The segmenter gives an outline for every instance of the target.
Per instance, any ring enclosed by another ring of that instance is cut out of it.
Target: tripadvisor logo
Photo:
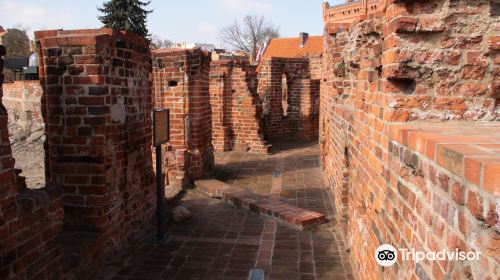
[[[375,259],[378,264],[382,266],[387,267],[394,265],[397,261],[397,256],[398,256],[396,248],[391,245],[387,244],[382,244],[384,245],[379,246],[375,252]]]
[[[399,254],[402,260],[405,261],[411,260],[417,262],[417,263],[424,260],[434,261],[451,260],[465,261],[466,260],[471,261],[475,261],[479,260],[480,252],[464,252],[457,249],[453,251],[449,251],[445,249],[437,252],[429,252],[417,251],[414,249],[399,249]],[[387,267],[394,265],[397,261],[398,257],[398,250],[394,246],[387,244],[383,244],[376,249],[375,254],[375,259],[378,264],[382,266]]]

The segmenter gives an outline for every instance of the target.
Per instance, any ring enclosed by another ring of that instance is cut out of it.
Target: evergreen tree
[[[130,31],[142,36],[149,36],[146,24],[147,15],[153,11],[144,9],[149,5],[151,1],[145,2],[138,0],[110,0],[104,3],[102,8],[98,8],[99,11],[105,15],[98,16],[99,20],[107,27],[120,30]]]

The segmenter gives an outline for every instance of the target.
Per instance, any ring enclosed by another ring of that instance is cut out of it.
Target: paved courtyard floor
[[[250,270],[262,270],[265,274],[265,279],[352,279],[352,273],[340,231],[333,221],[335,213],[331,199],[322,182],[319,164],[319,147],[313,143],[283,143],[274,145],[275,154],[270,156],[235,152],[217,153],[216,158],[216,169],[213,177],[234,186],[250,189],[262,195],[267,195],[300,207],[326,214],[328,219],[327,223],[311,230],[299,231],[279,222],[230,205],[220,200],[210,198],[196,189],[188,191],[179,202],[191,211],[193,217],[185,222],[168,224],[168,231],[175,239],[170,245],[156,245],[145,242],[136,246],[116,262],[108,264],[103,279],[249,279]]]

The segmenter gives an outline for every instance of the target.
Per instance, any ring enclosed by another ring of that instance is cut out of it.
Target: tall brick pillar
[[[126,239],[153,215],[154,207],[154,195],[151,145],[152,141],[151,116],[152,108],[150,70],[150,53],[147,40],[132,34],[107,29],[66,31],[62,30],[41,31],[35,33],[40,59],[40,79],[43,89],[43,115],[47,128],[46,159],[46,178],[48,184],[56,186],[63,191],[64,223],[66,228],[85,231],[110,232],[113,239]]]
[[[153,73],[155,108],[170,108],[170,125],[171,141],[163,146],[164,152],[164,165],[166,169],[167,184],[172,185],[187,184],[191,180],[196,179],[211,171],[214,164],[209,86],[210,54],[197,48],[184,50],[176,49],[158,50],[153,53]]]

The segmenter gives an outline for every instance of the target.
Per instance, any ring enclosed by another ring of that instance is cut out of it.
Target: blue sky
[[[154,11],[149,17],[148,27],[151,33],[176,42],[194,42],[218,44],[217,35],[219,29],[240,19],[246,14],[261,14],[280,28],[281,37],[291,37],[296,36],[302,31],[315,35],[322,34],[322,0],[200,0],[196,1],[180,0],[152,0],[150,6]],[[60,29],[96,28],[102,26],[96,17],[98,13],[96,7],[102,5],[103,0],[0,0],[0,25],[6,28],[20,24],[30,28],[30,33],[36,30],[47,29]],[[346,2],[342,0],[330,0],[329,4],[333,5]]]

